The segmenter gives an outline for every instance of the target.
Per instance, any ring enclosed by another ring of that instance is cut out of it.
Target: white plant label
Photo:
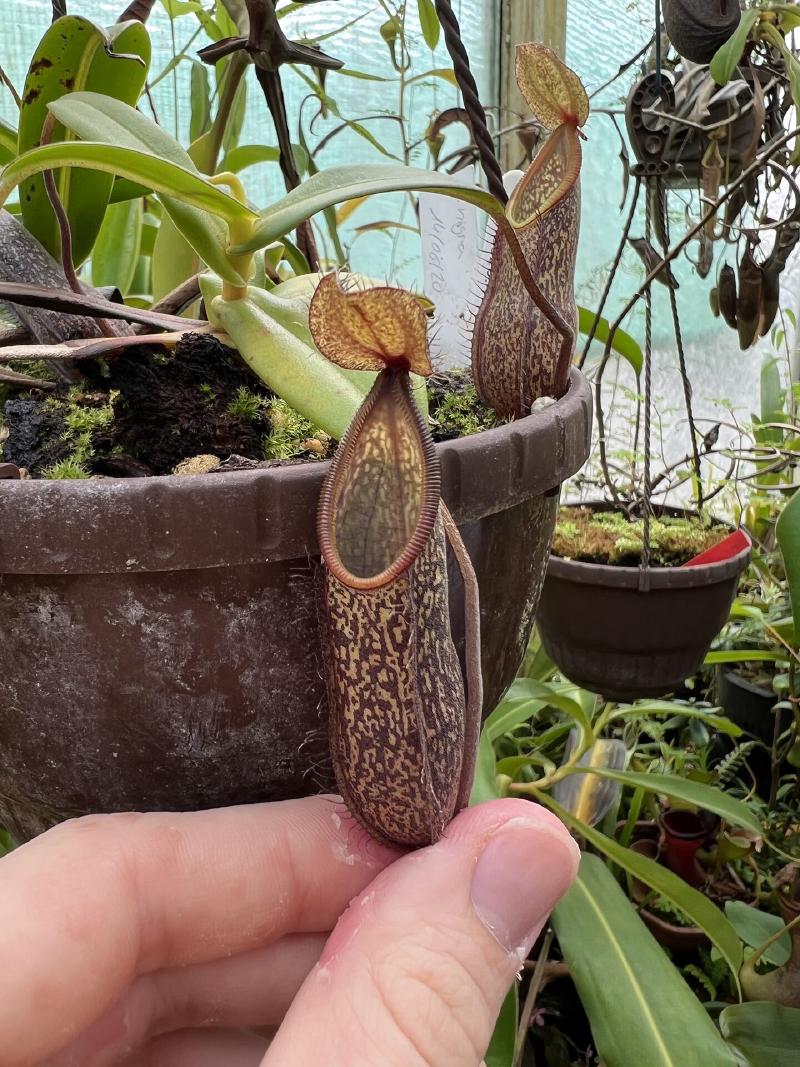
[[[478,256],[478,213],[474,206],[440,194],[422,192],[419,197],[419,211],[424,273],[424,293],[435,305],[435,312],[429,328],[431,359],[437,369],[450,369],[470,365],[468,330],[472,317],[470,306],[474,269]],[[464,184],[472,184],[474,175],[465,171]]]

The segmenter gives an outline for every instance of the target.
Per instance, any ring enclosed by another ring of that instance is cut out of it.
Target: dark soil
[[[47,406],[42,399],[26,398],[10,398],[5,403],[5,421],[10,433],[4,444],[1,455],[5,460],[32,471],[39,471],[49,467],[66,457],[70,451],[70,445],[62,437],[67,428],[63,415]]]
[[[254,394],[269,395],[259,381],[252,375],[236,353],[212,338],[188,333],[177,347],[172,358],[145,351],[139,359],[118,359],[111,364],[108,385],[121,394],[115,405],[112,441],[157,474],[167,473],[185,458],[203,454],[215,455],[222,459],[234,452],[260,456],[261,441],[270,428],[265,412],[248,419],[234,417],[228,410],[241,386],[246,385]]]
[[[331,456],[335,443],[316,431],[293,413],[277,412],[270,408],[275,396],[253,375],[235,351],[204,335],[186,334],[172,354],[150,348],[131,349],[104,365],[85,365],[86,387],[61,385],[55,392],[28,392],[6,402],[4,412],[8,436],[0,447],[0,459],[26,469],[32,477],[83,477],[88,476],[135,477],[169,474],[184,461],[200,456],[217,458],[221,471],[317,460]],[[434,440],[447,440],[476,433],[496,425],[495,414],[478,400],[469,372],[461,371],[434,375],[429,384],[429,400]],[[77,413],[92,424],[88,438],[69,428]],[[107,407],[112,399],[113,415],[105,423],[90,416]],[[250,402],[249,410],[241,411],[236,402],[244,390]],[[52,471],[62,460],[74,473]]]
[[[578,561],[625,566],[636,566],[640,563],[643,539],[643,522],[613,511],[595,511],[588,507],[561,507],[559,513],[553,543],[553,552],[561,557]],[[656,566],[680,566],[720,541],[730,532],[727,527],[713,524],[693,516],[663,517],[651,519],[651,563]]]

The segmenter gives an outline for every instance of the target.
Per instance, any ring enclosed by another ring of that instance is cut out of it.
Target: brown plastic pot
[[[314,595],[316,499],[328,464],[316,463],[235,473],[125,480],[0,481],[0,823],[23,839],[66,817],[95,811],[180,810],[297,796],[313,792],[329,781],[326,717]],[[513,679],[527,644],[544,576],[562,481],[580,469],[589,454],[592,398],[585,378],[573,370],[569,391],[555,405],[518,422],[438,446],[445,501],[455,516],[476,569],[481,590],[486,710],[491,709]],[[454,636],[461,643],[461,587],[453,569],[451,601]]]
[[[701,947],[709,945],[710,941],[702,928],[695,926],[682,926],[670,922],[646,907],[641,906],[651,893],[650,887],[634,877],[630,881],[630,893],[633,903],[639,906],[639,915],[656,940],[663,946],[678,955],[682,956],[694,954]],[[630,846],[631,850],[653,861],[659,861],[660,847],[657,838],[646,836],[632,842]]]
[[[610,700],[623,701],[662,696],[674,691],[698,670],[712,641],[727,620],[741,574],[750,562],[751,550],[747,548],[728,560],[691,567],[654,567],[649,569],[649,589],[641,590],[639,567],[620,567],[568,560],[551,555],[537,619],[544,649],[569,680]]]

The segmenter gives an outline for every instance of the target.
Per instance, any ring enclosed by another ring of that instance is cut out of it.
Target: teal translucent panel
[[[695,408],[701,432],[707,432],[716,420],[727,418],[724,401],[729,401],[738,418],[746,421],[758,405],[759,377],[764,354],[770,351],[769,338],[745,353],[740,352],[736,335],[710,313],[709,296],[721,261],[735,258],[735,250],[717,242],[717,259],[708,278],[700,279],[688,257],[682,255],[674,267],[679,283],[677,302]],[[583,217],[578,269],[578,300],[588,307],[596,307],[619,242],[625,216],[620,207],[626,190],[620,153],[625,129],[624,107],[628,90],[641,71],[641,61],[592,98],[593,113],[587,125],[582,180]],[[590,93],[594,93],[652,38],[654,26],[654,4],[647,0],[607,0],[602,5],[589,0],[568,0],[568,60],[581,75]],[[657,412],[654,448],[664,447],[672,457],[687,454],[690,446],[668,291],[657,283],[653,288],[653,387]],[[605,313],[613,320],[644,278],[641,261],[631,247],[626,248]],[[669,214],[673,240],[685,233],[687,208],[698,213],[698,192],[684,189],[669,193]],[[644,316],[642,303],[626,321],[626,328],[644,345]],[[613,389],[614,373],[608,375],[607,401],[615,397],[616,412],[629,410],[621,392]],[[633,225],[632,237],[644,236],[644,213],[641,209]],[[796,300],[797,282],[785,285],[784,294],[790,308]],[[629,387],[636,386],[632,375],[624,368],[620,380]],[[688,255],[696,259],[698,245],[693,242]]]
[[[396,159],[422,166],[431,164],[424,137],[432,113],[459,104],[458,92],[447,76],[427,75],[430,70],[450,71],[450,62],[443,44],[432,54],[423,41],[414,0],[407,5],[406,30],[411,65],[405,73],[397,72],[379,29],[387,16],[381,5],[360,0],[328,0],[289,13],[281,23],[291,38],[322,38],[321,47],[346,63],[346,69],[368,75],[369,80],[330,71],[325,87],[340,113],[315,117],[320,110],[306,82],[293,70],[284,72],[285,90],[293,140],[297,141],[300,110],[311,148],[323,144],[315,161],[319,167]],[[376,198],[356,210],[343,230],[345,249],[356,269],[413,285],[420,281],[418,236],[407,228],[362,229],[391,222],[414,228],[417,222],[411,198],[398,196]],[[148,24],[154,47],[152,77],[154,81],[175,56],[186,50],[186,57],[156,83],[150,97],[161,125],[187,142],[190,118],[190,57],[209,40],[202,33],[189,44],[199,25],[192,13],[171,22],[158,2]],[[31,51],[51,20],[51,0],[2,0],[4,19],[0,27],[0,62],[16,86],[22,86]],[[453,0],[479,82],[487,99],[495,99],[497,40],[495,26],[496,0]],[[276,144],[275,132],[252,69],[247,80],[248,105],[240,144]],[[284,191],[277,164],[261,164],[242,172],[250,198],[261,207]],[[115,21],[125,6],[125,0],[69,0],[69,12],[105,24]],[[13,122],[15,107],[9,94],[0,87],[0,115]],[[448,149],[465,141],[457,127],[448,133]],[[361,120],[362,133],[342,125],[344,121]]]

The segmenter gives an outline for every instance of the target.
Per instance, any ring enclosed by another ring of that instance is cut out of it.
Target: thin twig
[[[20,374],[0,365],[0,381],[22,388],[37,388],[50,390],[56,387],[55,382]]]
[[[166,330],[203,328],[208,325],[201,320],[187,319],[153,310],[136,308],[111,302],[89,292],[75,293],[68,289],[60,289],[26,283],[0,281],[0,298],[14,304],[37,307],[70,315],[84,315],[124,320],[131,323],[141,323]]]
[[[0,358],[6,362],[28,362],[38,360],[79,360],[103,357],[119,353],[131,347],[151,345],[161,345],[170,346],[178,344],[187,333],[204,333],[213,335],[225,343],[227,336],[215,332],[206,324],[206,330],[180,330],[169,333],[142,335],[137,334],[95,338],[87,338],[51,344],[39,344],[12,346],[0,350]]]
[[[544,974],[544,969],[548,959],[554,937],[553,930],[551,926],[547,931],[529,985],[519,1022],[512,1061],[512,1067],[521,1067],[527,1037],[533,1013],[540,990]]]

